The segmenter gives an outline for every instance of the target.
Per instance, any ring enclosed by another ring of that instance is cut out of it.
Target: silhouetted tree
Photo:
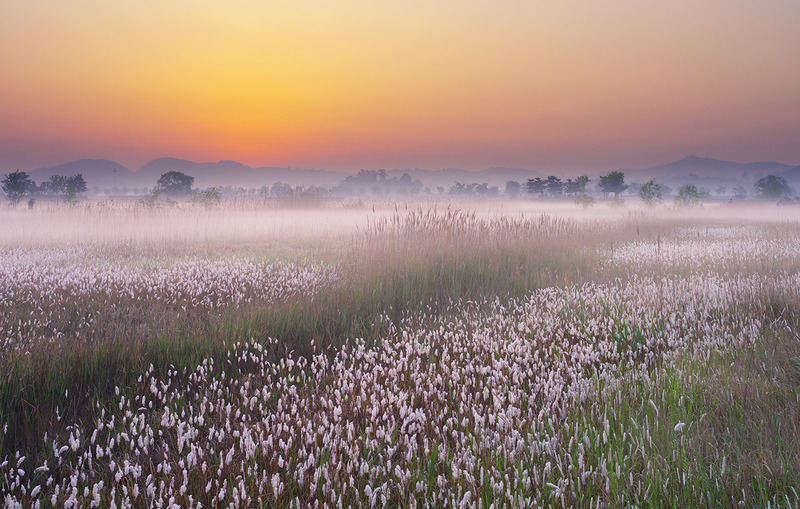
[[[548,193],[552,196],[561,196],[563,193],[564,185],[560,178],[552,175],[548,176],[545,182],[545,187]]]
[[[640,187],[639,192],[639,197],[648,207],[652,207],[662,202],[662,197],[661,186],[652,179]]]
[[[270,189],[270,194],[273,196],[283,197],[284,196],[288,196],[292,194],[292,189],[291,185],[283,183],[279,181],[274,183]]]
[[[566,195],[573,196],[579,192],[579,187],[577,183],[570,178],[568,178],[564,183],[563,190]]]
[[[624,173],[620,171],[615,171],[600,177],[599,187],[606,196],[610,193],[614,194],[615,199],[619,198],[619,193],[623,192],[629,187],[624,181]]]
[[[769,175],[758,180],[754,185],[755,194],[760,198],[767,200],[777,201],[791,197],[793,192],[786,179],[782,177],[773,175]]]
[[[385,180],[386,174],[385,169],[380,172],[373,170],[368,170],[362,169],[355,175],[347,176],[344,180],[345,184],[354,186],[359,185],[359,186],[375,184],[381,180]]]
[[[564,183],[564,193],[571,196],[582,194],[586,194],[586,187],[589,181],[589,177],[584,175],[583,175],[576,178],[575,180],[569,179]]]
[[[473,196],[477,195],[482,196],[489,196],[498,194],[499,188],[495,186],[489,187],[487,183],[479,183],[463,184],[459,182],[457,182],[449,189],[449,194],[454,195],[462,195]]]
[[[11,203],[16,205],[26,193],[36,188],[35,184],[30,178],[26,172],[17,171],[6,175],[2,182],[2,189],[8,199]]]
[[[62,195],[66,188],[66,177],[59,175],[52,175],[48,180],[41,183],[39,187],[41,193],[45,195],[50,195],[55,196]]]
[[[88,188],[84,178],[83,178],[82,174],[77,174],[67,179],[67,187],[74,189],[76,194],[80,195],[86,192]]]
[[[400,178],[389,178],[386,169],[374,170],[368,170],[362,169],[355,175],[347,176],[340,186],[345,189],[356,190],[361,194],[364,190],[368,189],[371,193],[379,195],[394,193],[405,194],[414,194],[419,192],[424,187],[420,180],[412,178],[409,174],[405,173]]]
[[[698,205],[703,201],[710,199],[710,195],[707,191],[699,190],[694,184],[687,184],[679,189],[677,195],[673,198],[677,204],[685,206],[694,206]]]
[[[191,194],[193,183],[194,185],[194,177],[185,174],[177,171],[171,171],[161,175],[156,184],[156,192],[160,192],[167,195],[176,196],[188,195]]]
[[[58,175],[51,176],[49,180],[44,182],[40,186],[40,190],[44,195],[60,196],[66,200],[71,202],[76,200],[79,196],[87,191],[87,185],[81,173],[69,177]]]
[[[581,175],[575,179],[575,183],[577,184],[578,188],[578,193],[586,193],[586,189],[587,185],[590,180],[588,176],[584,175]]]
[[[526,187],[528,194],[537,194],[541,197],[544,193],[546,188],[544,180],[538,177],[532,179],[528,179]]]

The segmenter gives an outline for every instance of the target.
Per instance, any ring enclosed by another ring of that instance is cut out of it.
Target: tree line
[[[2,189],[11,204],[17,204],[25,197],[30,197],[29,205],[33,207],[33,200],[38,196],[60,198],[66,202],[75,202],[87,192],[87,185],[81,173],[70,176],[54,175],[37,185],[26,172],[17,171],[7,174],[2,180]],[[587,187],[591,180],[587,175],[563,180],[553,174],[545,178],[536,177],[527,180],[524,185],[515,181],[506,181],[505,194],[509,196],[519,196],[523,191],[531,197],[560,199],[569,198],[584,206],[590,206],[595,202]],[[161,175],[152,191],[140,199],[144,204],[151,205],[173,201],[178,198],[185,198],[205,204],[218,203],[221,199],[221,191],[215,187],[202,190],[193,189],[195,178],[178,171],[170,171]],[[347,177],[339,188],[346,189],[370,189],[379,194],[398,192],[405,194],[417,194],[424,188],[422,182],[405,174],[399,178],[388,178],[385,171],[362,170],[356,175]],[[643,203],[649,206],[655,206],[664,202],[664,194],[669,194],[669,189],[652,179],[644,184],[626,184],[624,171],[614,171],[599,177],[597,188],[607,198],[613,194],[613,203],[622,204],[620,195],[631,187]],[[760,199],[778,201],[789,199],[796,193],[782,176],[769,175],[758,180],[753,187],[755,196]],[[455,182],[447,192],[451,195],[491,197],[500,195],[499,188],[485,183],[465,183]],[[709,192],[692,184],[687,184],[679,188],[673,199],[676,204],[695,205],[711,199]],[[283,190],[288,185],[277,183],[268,191]],[[445,188],[437,187],[439,194],[444,194]],[[313,188],[317,192],[324,192],[323,188]],[[747,191],[741,188],[742,195]]]
[[[71,176],[53,175],[47,180],[38,185],[34,182],[26,172],[17,171],[6,175],[2,182],[2,189],[10,203],[17,204],[25,196],[35,197],[40,196],[59,197],[68,202],[74,202],[87,191],[87,185],[81,173]]]
[[[594,200],[588,193],[587,186],[590,181],[589,177],[585,175],[563,181],[558,177],[552,175],[543,179],[539,177],[528,179],[525,188],[528,194],[533,196],[557,198],[570,197],[577,203],[586,206],[593,204]],[[778,201],[791,199],[795,192],[783,176],[768,175],[758,180],[753,186],[755,196],[761,200]],[[620,194],[632,187],[625,180],[624,172],[616,171],[599,177],[598,187],[605,197],[613,196],[613,202],[621,203]],[[687,184],[679,188],[674,198],[675,203],[681,205],[695,205],[711,200],[710,192],[693,184]],[[667,188],[652,179],[641,185],[637,184],[638,196],[644,204],[651,207],[663,203]],[[518,195],[522,187],[519,182],[510,181],[506,182],[506,195]],[[720,190],[724,193],[727,189],[721,186]],[[742,194],[747,191],[741,188]]]

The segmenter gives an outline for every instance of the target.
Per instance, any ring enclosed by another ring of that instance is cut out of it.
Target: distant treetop
[[[629,187],[624,181],[624,173],[620,171],[615,171],[600,177],[599,187],[606,195],[612,192],[617,199],[620,193],[623,192]]]
[[[777,201],[791,197],[794,193],[793,189],[790,186],[785,178],[773,175],[769,175],[758,180],[754,185],[755,192],[758,197],[766,200]]]
[[[35,184],[26,172],[18,171],[6,175],[2,182],[2,189],[8,199],[11,203],[16,205],[26,193],[36,188]]]
[[[161,175],[156,184],[156,191],[171,196],[187,196],[191,194],[194,181],[194,177],[190,176],[178,171],[171,171]]]

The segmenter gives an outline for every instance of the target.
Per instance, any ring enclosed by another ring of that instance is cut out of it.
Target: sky
[[[135,170],[153,158],[168,156],[200,161],[235,160],[254,166],[285,166],[356,171],[360,168],[461,168],[477,170],[495,166],[570,171],[647,167],[694,155],[744,162],[769,160],[800,165],[800,3],[795,0],[672,0],[667,2],[622,0],[458,0],[294,0],[287,2],[260,0],[113,0],[3,0],[0,27],[0,172],[29,169],[85,158],[109,158]]]

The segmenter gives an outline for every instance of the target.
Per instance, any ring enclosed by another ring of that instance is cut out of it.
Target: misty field
[[[0,487],[6,507],[445,507],[798,506],[800,493],[800,211],[746,205],[687,210],[594,207],[500,201],[329,202],[274,205],[241,201],[210,208],[189,204],[155,209],[132,203],[41,204],[35,210],[0,208]]]

